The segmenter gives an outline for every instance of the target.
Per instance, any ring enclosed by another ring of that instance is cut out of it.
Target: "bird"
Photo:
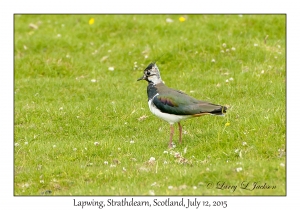
[[[170,140],[168,146],[169,148],[173,148],[174,123],[178,123],[179,131],[179,143],[182,144],[182,127],[180,121],[195,117],[198,117],[206,115],[215,115],[224,116],[228,107],[211,103],[206,101],[202,101],[192,97],[181,91],[170,88],[165,85],[160,75],[159,69],[155,62],[151,62],[145,69],[142,77],[137,80],[138,81],[144,80],[148,82],[147,90],[148,100],[148,105],[151,112],[158,117],[170,123]]]

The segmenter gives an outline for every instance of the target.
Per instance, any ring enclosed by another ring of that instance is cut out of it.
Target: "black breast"
[[[147,89],[148,101],[154,97],[157,93],[157,89],[155,85],[153,83],[149,83],[147,87]]]

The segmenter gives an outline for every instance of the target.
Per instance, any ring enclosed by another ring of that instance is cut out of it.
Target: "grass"
[[[14,195],[238,195],[286,195],[285,142],[286,126],[285,93],[286,89],[285,48],[285,15],[187,15],[184,22],[179,21],[180,15],[15,15],[15,67],[14,96],[15,102],[14,139]],[[226,118],[209,116],[183,121],[183,144],[179,145],[177,126],[174,138],[177,147],[168,151],[169,124],[152,115],[148,108],[146,92],[146,82],[137,82],[145,67],[156,59],[163,79],[169,87],[181,90],[196,98],[230,106]],[[270,189],[252,189],[255,182],[273,187]],[[94,18],[94,24],[89,24],[90,18]],[[166,22],[167,17],[174,22]],[[148,162],[152,156],[156,160]],[[235,190],[228,186],[238,186]]]

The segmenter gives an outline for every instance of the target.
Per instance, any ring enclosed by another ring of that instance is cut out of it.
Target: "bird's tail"
[[[225,106],[219,106],[219,108],[214,110],[211,112],[210,113],[214,115],[223,116],[224,116],[227,110],[227,107]]]

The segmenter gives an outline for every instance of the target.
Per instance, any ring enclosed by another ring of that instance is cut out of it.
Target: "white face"
[[[143,77],[139,79],[139,80],[143,79],[149,82],[156,84],[161,83],[162,81],[161,79],[159,70],[156,64],[151,63],[144,71],[144,73]]]

